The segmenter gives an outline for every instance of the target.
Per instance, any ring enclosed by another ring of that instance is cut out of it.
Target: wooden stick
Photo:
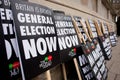
[[[79,67],[77,66],[79,66],[76,58],[73,59],[77,73],[78,77],[79,80],[82,80],[81,75],[79,69]]]
[[[102,26],[102,30],[104,34],[105,32],[105,28],[103,22],[101,24]]]
[[[51,77],[50,70],[47,70],[46,72],[47,80],[51,80]]]
[[[88,20],[86,20],[86,25],[87,23],[88,30],[92,39],[93,37],[94,39],[91,28],[90,27],[90,23],[89,25]]]
[[[100,21],[100,26],[99,27],[101,35],[103,36],[102,27],[102,23]]]
[[[105,28],[102,22],[102,28],[105,34]],[[108,38],[109,40],[110,42],[110,38]],[[112,45],[109,46],[112,47]]]
[[[78,37],[81,43],[83,42],[82,39],[83,37],[77,25],[76,21],[72,18],[75,29],[78,35]]]
[[[108,32],[111,32],[110,26],[111,25],[107,24]]]
[[[110,24],[107,24],[108,32],[112,32],[112,30]]]
[[[80,31],[75,20],[72,18],[73,20],[74,26],[77,32],[79,39],[82,44],[82,41],[85,45],[86,43],[81,32]],[[76,58],[73,59],[77,73],[78,77],[79,80],[82,80],[81,75],[79,70],[79,66]]]
[[[98,26],[98,24],[94,19],[95,26],[97,30],[97,32],[99,36],[103,36],[102,32],[100,28],[102,26]]]
[[[62,63],[62,67],[64,80],[67,80],[67,77],[65,65],[66,64]]]
[[[74,60],[74,62],[77,73],[79,80],[83,80],[81,78],[80,72],[78,67],[76,58],[72,59]],[[77,33],[78,33],[78,37],[81,43],[82,41],[81,37],[82,38],[80,31],[79,33],[79,28],[76,27],[76,24],[73,18],[72,17],[74,25]],[[64,79],[65,80],[67,80],[67,77],[65,65],[63,62],[62,67]]]
[[[86,30],[85,26],[87,25],[81,20],[80,21],[82,26],[87,36],[89,41],[92,41],[87,31]],[[85,41],[85,40],[84,39],[84,41]]]
[[[86,44],[86,43],[83,36],[81,32],[76,24],[75,20],[74,23],[76,25],[74,25],[78,32],[78,34],[80,38],[80,42]],[[89,36],[89,34],[88,36],[86,32],[85,32],[88,37],[89,41],[91,40]],[[84,29],[85,31],[85,28]]]
[[[102,27],[102,22],[100,22],[100,26],[99,27],[103,36],[104,33]]]

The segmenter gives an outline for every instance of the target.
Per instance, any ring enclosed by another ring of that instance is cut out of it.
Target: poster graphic
[[[80,43],[74,27],[71,16],[68,15],[54,14],[54,16],[56,27],[58,39],[58,43],[60,51],[60,53],[61,61],[64,62],[69,60],[75,57],[76,55],[76,48],[79,47],[80,47]]]
[[[10,8],[10,1],[8,0],[1,0],[0,10],[1,18],[0,17],[1,22],[0,20],[1,27],[3,31],[4,38],[5,48],[5,53],[7,58],[7,62],[8,62],[7,66],[9,69],[9,78],[10,80],[17,79],[21,77],[20,65],[18,57],[17,48],[15,33],[14,28],[14,24],[13,20],[12,11]]]
[[[3,80],[8,80],[10,78],[8,66],[7,56],[5,46],[4,40],[4,36],[3,32],[2,27],[0,27],[0,73],[1,77],[0,75],[0,80],[5,79]],[[0,25],[1,26],[1,23]]]
[[[104,31],[105,42],[103,44],[104,48],[106,46],[105,50],[106,54],[104,55],[106,60],[110,60],[112,56],[112,53],[110,52],[112,52],[110,40],[109,35],[107,24],[104,23],[103,25]]]
[[[56,65],[60,63],[60,59],[58,51],[57,38],[57,34],[56,32],[54,20],[52,14],[53,16],[53,11],[50,9],[44,6],[32,3],[27,2],[23,2],[19,0],[12,0],[12,2],[11,2],[15,24],[15,27],[17,38],[19,49],[20,59],[22,70],[22,72],[23,80],[29,80],[34,77],[47,70]]]
[[[82,49],[82,50],[76,52],[82,52],[83,49],[83,55],[81,55],[78,57],[79,65],[82,69],[81,70],[82,74],[82,78],[85,80],[97,80],[95,79],[99,80],[103,80],[101,79],[105,80],[106,79],[107,69],[104,63],[104,59],[102,51],[100,46],[96,38],[98,37],[94,23],[90,20],[89,19],[90,25],[91,33],[93,36],[93,37],[92,41],[87,41],[87,37],[84,37],[85,43],[81,45]],[[80,19],[82,18],[76,17],[75,18],[76,22],[82,34],[86,34],[85,33],[87,34],[87,32],[85,32],[85,29],[87,29],[85,25],[83,25],[83,22],[81,26],[81,22]],[[85,24],[85,20],[83,19],[82,19],[84,23]],[[103,76],[104,75],[106,76]]]
[[[79,28],[79,29],[83,36],[85,41],[87,42],[88,41],[88,37],[87,34],[86,34],[84,29],[80,21],[80,20],[85,21],[85,20],[80,17],[76,16],[74,16],[74,20],[75,20],[77,25]],[[86,28],[86,24],[84,24],[85,30]],[[86,31],[87,31],[87,30],[86,29]]]

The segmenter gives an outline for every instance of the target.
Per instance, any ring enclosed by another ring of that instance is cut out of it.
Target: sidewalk
[[[120,36],[118,39],[117,46],[113,47],[112,48],[112,57],[110,61],[106,61],[107,63],[108,72],[108,76],[107,80],[120,80]]]

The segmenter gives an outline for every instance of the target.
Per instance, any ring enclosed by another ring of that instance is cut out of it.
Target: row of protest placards
[[[5,64],[4,62],[0,62],[0,66],[2,66],[2,70],[3,70],[0,74],[2,74],[4,70],[5,71],[5,75],[0,77],[1,79],[6,78],[6,80],[15,80],[22,77],[23,80],[29,80],[38,75],[42,73],[59,64],[67,62],[71,60],[74,62],[77,73],[79,80],[81,78],[86,80],[101,79],[105,80],[107,76],[107,69],[105,65],[105,59],[109,60],[111,57],[111,43],[113,43],[116,45],[116,39],[115,34],[113,31],[111,36],[109,36],[108,25],[97,22],[90,20],[87,21],[80,17],[75,16],[73,17],[70,16],[60,12],[56,12],[49,8],[44,6],[28,2],[26,2],[18,0],[10,0],[12,1],[6,0],[1,0],[0,11],[1,18],[0,25],[1,25],[0,30],[1,34],[0,37],[1,53],[0,57],[0,61],[5,61]],[[110,41],[111,38],[111,42]]]

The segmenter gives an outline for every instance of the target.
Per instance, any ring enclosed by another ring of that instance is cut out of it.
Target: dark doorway
[[[120,36],[120,15],[117,19],[117,35]]]

